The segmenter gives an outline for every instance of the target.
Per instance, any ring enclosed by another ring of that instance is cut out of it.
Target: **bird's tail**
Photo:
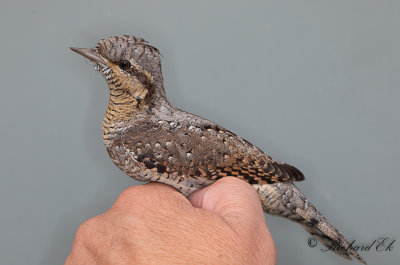
[[[345,258],[351,260],[352,256],[364,264],[367,264],[362,257],[351,246],[351,245],[339,232],[308,200],[293,183],[276,183],[269,185],[253,185],[260,196],[264,211],[269,214],[282,216],[299,223],[316,239],[325,245],[328,249]]]

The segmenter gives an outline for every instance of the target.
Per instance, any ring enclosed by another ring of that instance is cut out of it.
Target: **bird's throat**
[[[104,118],[108,117],[111,121],[111,119],[116,120],[129,120],[134,116],[142,109],[142,105],[140,100],[134,97],[134,95],[123,89],[114,89],[110,91],[110,98],[108,104],[107,110]]]
[[[124,128],[128,126],[135,116],[140,115],[141,110],[143,109],[142,102],[134,97],[134,96],[127,91],[123,89],[114,89],[110,91],[110,97],[107,109],[104,118],[102,128],[103,140],[106,146],[110,145],[112,140],[117,133]]]

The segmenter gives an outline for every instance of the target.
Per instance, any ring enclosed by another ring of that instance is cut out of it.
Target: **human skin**
[[[236,178],[224,178],[201,190],[195,192],[186,198],[172,187],[159,183],[152,183],[131,187],[122,192],[111,208],[104,213],[84,221],[79,227],[76,233],[71,252],[63,265],[72,265],[83,264],[87,265],[126,264],[227,264],[276,264],[277,257],[275,245],[267,227],[258,195],[250,185]]]

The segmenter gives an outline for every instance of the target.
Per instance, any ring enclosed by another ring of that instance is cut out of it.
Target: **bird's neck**
[[[128,120],[135,116],[143,107],[141,103],[132,95],[127,91],[123,89],[114,89],[110,91],[110,96],[106,113],[104,117],[110,120]]]
[[[107,109],[103,121],[102,130],[103,140],[106,146],[108,147],[112,144],[112,140],[118,132],[129,126],[131,120],[135,118],[141,111],[143,107],[139,101],[131,95],[128,91],[121,89],[111,89],[110,92],[110,96]]]
[[[159,93],[148,93],[143,100],[137,99],[130,92],[125,89],[116,88],[110,89],[110,96],[106,112],[104,116],[102,128],[103,140],[107,147],[111,146],[113,138],[128,127],[134,125],[135,120],[139,120],[150,115],[152,110],[165,106],[169,107],[170,106],[166,98],[162,86],[158,87],[158,89],[162,89]]]

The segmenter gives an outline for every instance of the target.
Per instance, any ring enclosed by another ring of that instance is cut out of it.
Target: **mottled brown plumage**
[[[277,162],[258,148],[235,134],[213,122],[178,109],[168,102],[164,90],[159,51],[142,39],[124,35],[100,40],[95,49],[70,48],[91,61],[96,69],[100,71],[107,81],[110,91],[110,99],[103,123],[103,139],[110,157],[119,168],[134,179],[142,181],[156,181],[168,184],[178,189],[186,196],[198,189],[211,184],[220,178],[228,176],[237,177],[251,184],[258,192],[265,212],[282,216],[299,223],[309,232],[327,246],[335,242],[345,248],[349,246],[349,242],[321,215],[292,182],[304,180],[303,174],[297,168],[281,162]],[[352,256],[365,263],[356,251],[349,249],[338,254],[350,260]]]

